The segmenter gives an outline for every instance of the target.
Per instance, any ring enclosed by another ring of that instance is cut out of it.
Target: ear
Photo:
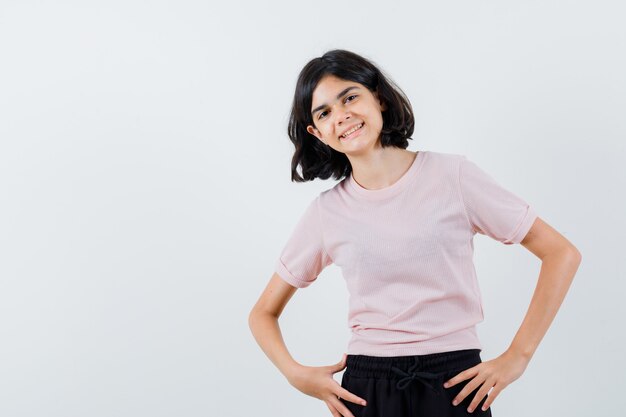
[[[313,135],[318,139],[323,142],[322,137],[322,136],[318,130],[314,127],[312,125],[308,125],[307,128],[307,132],[312,135]]]

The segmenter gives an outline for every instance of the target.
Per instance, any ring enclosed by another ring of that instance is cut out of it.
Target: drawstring
[[[417,356],[414,357],[415,363],[406,372],[394,366],[391,369],[397,374],[403,377],[398,381],[396,385],[398,389],[404,389],[414,380],[419,381],[439,395],[441,394],[441,384],[436,384],[436,387],[428,381],[431,380],[439,381],[441,376],[442,375],[426,372],[415,372],[415,370],[419,365],[419,360]]]

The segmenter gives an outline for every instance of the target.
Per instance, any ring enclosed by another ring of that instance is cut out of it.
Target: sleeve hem
[[[291,285],[297,288],[304,288],[310,285],[312,282],[302,280],[297,278],[291,274],[285,266],[280,259],[278,259],[275,266],[275,270],[278,275],[286,282]]]
[[[510,238],[502,242],[505,244],[519,244],[524,238],[532,226],[534,222],[538,216],[533,207],[529,206],[527,210],[524,217]]]

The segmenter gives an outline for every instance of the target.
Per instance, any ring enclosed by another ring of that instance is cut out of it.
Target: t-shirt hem
[[[477,334],[476,325],[472,326],[439,336],[429,338],[424,340],[405,343],[392,342],[380,344],[381,341],[377,344],[362,338],[356,339],[352,338],[348,344],[348,350],[349,354],[387,357],[392,356],[421,355],[467,349],[483,349]]]
[[[370,350],[364,349],[366,350],[360,349],[352,350],[348,349],[346,353],[350,355],[360,355],[384,357],[402,356],[423,355],[437,353],[442,353],[460,350],[473,349],[483,350],[482,344],[478,342],[479,343],[469,343],[440,346],[419,347],[397,348],[386,350],[374,349]]]

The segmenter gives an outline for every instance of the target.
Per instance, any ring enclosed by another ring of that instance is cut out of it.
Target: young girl
[[[295,148],[292,163],[292,180],[300,182],[333,177],[342,181],[315,197],[306,208],[276,263],[274,275],[251,312],[248,323],[258,344],[294,387],[325,402],[334,417],[482,416],[491,416],[491,403],[506,386],[521,376],[557,312],[582,258],[578,250],[566,239],[538,217],[532,206],[505,188],[463,155],[424,151],[411,152],[406,149],[415,126],[410,100],[370,61],[349,51],[332,50],[306,64],[298,78],[288,131]],[[477,232],[509,245],[519,243],[542,260],[539,282],[525,318],[509,348],[497,358],[483,362],[475,325],[483,320],[482,302],[473,262],[473,236]],[[331,262],[340,267],[349,291],[349,324],[352,336],[342,361],[332,366],[310,367],[298,363],[290,356],[281,335],[277,319],[297,288],[308,287]],[[346,368],[340,386],[332,375]]]

